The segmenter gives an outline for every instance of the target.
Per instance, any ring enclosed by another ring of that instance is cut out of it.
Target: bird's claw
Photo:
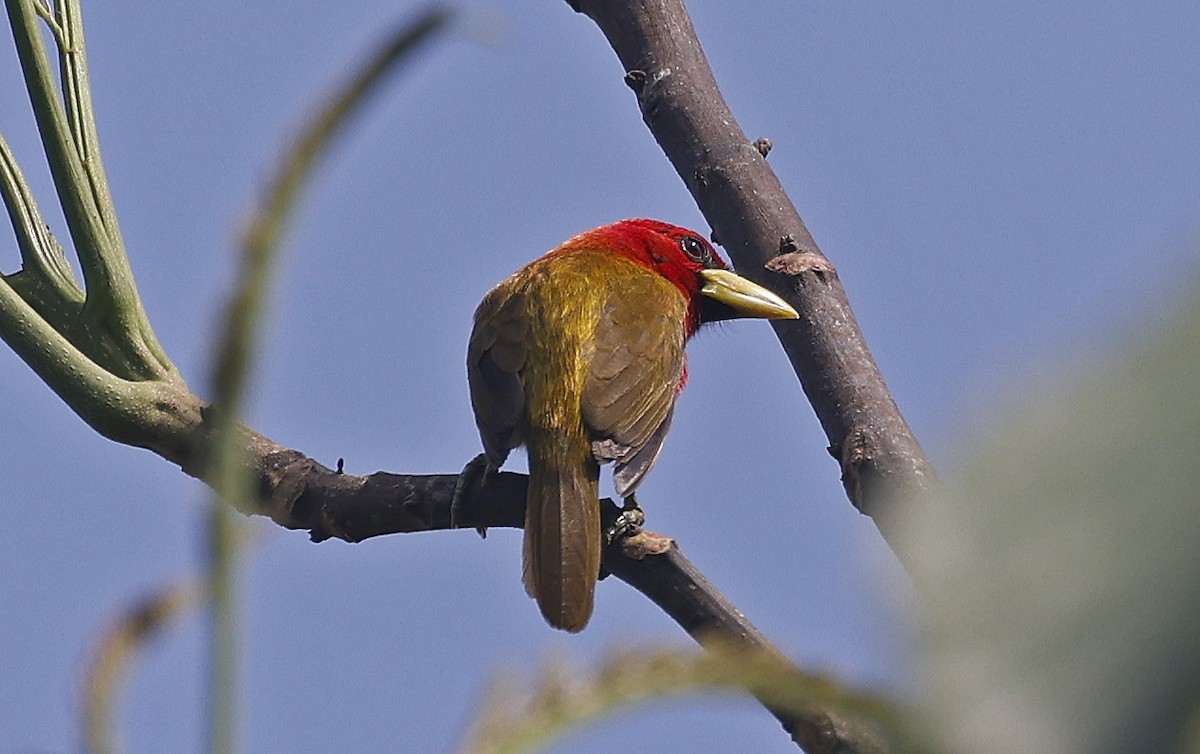
[[[634,533],[641,527],[645,520],[644,514],[638,504],[635,496],[632,494],[624,499],[621,511],[612,524],[605,530],[604,539],[606,547],[620,537]]]
[[[465,502],[474,490],[482,486],[486,486],[490,477],[495,475],[497,470],[490,462],[486,454],[481,453],[466,464],[457,479],[450,508],[450,529],[458,528],[458,521]],[[474,528],[482,538],[486,538],[486,527],[478,526]]]

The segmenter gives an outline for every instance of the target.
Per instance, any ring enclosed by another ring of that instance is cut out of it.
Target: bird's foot
[[[463,510],[464,504],[473,492],[480,487],[486,486],[491,478],[497,473],[497,469],[491,464],[486,454],[480,454],[466,464],[460,473],[456,482],[450,509],[450,529],[458,528],[458,521]],[[486,538],[486,527],[478,526],[474,528],[481,537]]]
[[[637,502],[635,495],[631,494],[624,499],[621,511],[612,524],[604,532],[604,542],[606,546],[610,544],[618,538],[634,533],[641,527],[645,520],[644,514]]]

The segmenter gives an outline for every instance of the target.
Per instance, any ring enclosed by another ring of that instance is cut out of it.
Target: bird
[[[599,466],[612,462],[615,492],[624,499],[631,525],[642,521],[634,492],[658,458],[671,423],[675,402],[687,381],[686,342],[705,323],[741,317],[795,319],[798,313],[778,295],[732,272],[707,240],[693,231],[657,220],[628,219],[578,234],[511,275],[486,294],[476,310],[467,352],[467,371],[471,403],[484,450],[476,460],[493,472],[501,467],[515,447],[526,447],[529,472],[523,543],[523,583],[549,625],[573,633],[583,629],[591,617],[602,551],[599,493]]]

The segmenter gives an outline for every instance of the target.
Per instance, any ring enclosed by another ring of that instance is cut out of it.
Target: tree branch
[[[892,522],[897,512],[928,497],[939,485],[935,470],[898,409],[866,345],[834,266],[825,258],[764,157],[770,142],[748,140],[724,101],[681,0],[641,0],[637,2],[607,2],[603,0],[567,0],[572,8],[595,21],[625,68],[625,82],[634,90],[643,118],[714,229],[714,239],[724,246],[741,274],[778,291],[800,313],[800,319],[771,322],[830,443],[829,451],[839,462],[846,494],[857,509],[871,517],[893,550],[903,558]]]
[[[258,460],[251,464],[258,474],[259,509],[245,512],[266,515],[285,527],[309,530],[313,542],[334,538],[356,543],[380,535],[450,529],[450,510],[458,475],[402,475],[380,472],[366,476],[353,476],[334,471],[297,452],[277,445],[245,428],[241,445]],[[795,667],[685,556],[673,540],[645,531],[605,548],[602,564],[605,570],[638,590],[661,608],[701,645],[773,651],[788,667]],[[889,750],[877,731],[866,722],[814,707],[802,712],[766,705],[797,744],[810,754],[844,754],[885,752]],[[461,528],[522,527],[528,476],[503,471],[468,489],[456,516]],[[608,526],[621,510],[612,500],[601,500],[603,526]]]

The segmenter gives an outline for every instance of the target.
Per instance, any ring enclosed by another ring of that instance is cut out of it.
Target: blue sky
[[[1111,352],[1149,328],[1194,270],[1200,215],[1200,49],[1200,8],[1192,3],[826,3],[762,2],[749,14],[741,4],[695,0],[690,10],[719,82],[748,136],[772,138],[770,161],[844,282],[865,334],[902,409],[943,473],[1026,389],[1054,378],[1063,353]],[[615,57],[593,24],[558,1],[464,4],[468,21],[392,85],[329,157],[290,234],[247,421],[275,440],[355,472],[453,473],[479,450],[466,393],[463,359],[473,308],[490,285],[575,232],[629,216],[650,216],[707,231],[702,217],[642,123]],[[304,535],[257,522],[258,541],[245,561],[244,736],[247,751],[445,751],[454,743],[494,670],[531,667],[549,651],[587,659],[628,641],[688,645],[683,633],[642,597],[613,580],[600,584],[593,624],[578,638],[548,630],[520,586],[519,531],[435,533],[313,546]],[[103,151],[135,272],[156,333],[195,390],[206,393],[207,358],[239,220],[302,114],[409,7],[390,2],[169,4],[114,1],[85,6],[85,20]],[[847,504],[815,419],[767,325],[742,321],[699,336],[691,347],[691,379],[662,458],[639,492],[652,529],[675,537],[698,565],[796,661],[858,683],[899,687],[908,681],[908,644],[898,607],[909,593],[902,573],[868,521]],[[9,350],[0,351],[0,445],[6,460],[1,501],[8,531],[0,558],[0,752],[60,752],[73,749],[79,662],[112,613],[146,590],[194,573],[201,562],[205,489],[153,455],[108,442],[86,428]],[[131,751],[200,751],[203,630],[195,617],[145,652],[126,687],[120,723]],[[674,700],[580,732],[555,750],[598,753],[633,734],[679,741],[678,751],[795,751],[770,717],[749,700]],[[54,204],[9,41],[0,44],[0,123],[49,215]],[[2,269],[16,269],[15,242],[0,239]]]

